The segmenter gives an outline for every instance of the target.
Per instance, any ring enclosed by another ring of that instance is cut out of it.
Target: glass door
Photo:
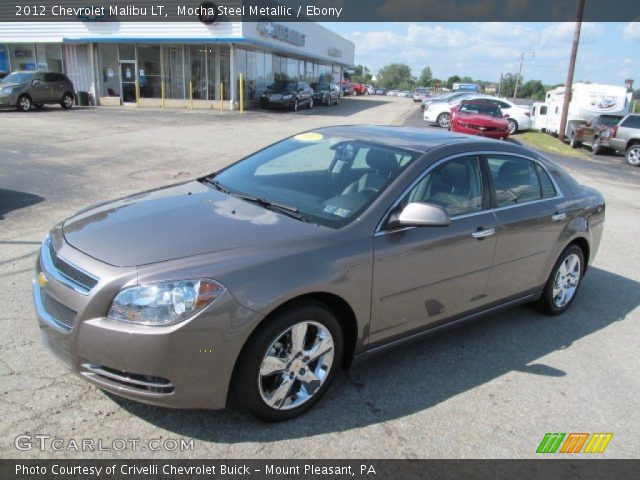
[[[120,64],[121,72],[121,85],[122,99],[123,103],[136,103],[136,66],[135,62],[122,61]]]

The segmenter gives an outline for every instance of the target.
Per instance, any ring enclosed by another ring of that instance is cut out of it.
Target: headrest
[[[378,171],[389,172],[395,171],[398,167],[398,164],[395,155],[386,150],[373,147],[369,149],[369,150],[366,156],[366,162],[369,167]]]
[[[507,177],[512,177],[529,176],[529,172],[526,165],[516,162],[511,161],[507,161],[501,165],[498,173],[498,177],[503,180]]]
[[[468,188],[469,184],[467,176],[467,170],[464,164],[454,162],[450,162],[437,172],[441,182],[450,187]]]

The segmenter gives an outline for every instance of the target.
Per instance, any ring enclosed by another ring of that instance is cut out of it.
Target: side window
[[[430,203],[444,208],[450,216],[454,216],[477,212],[482,210],[482,183],[478,161],[477,157],[463,157],[448,161],[437,167],[425,176],[409,193],[402,203],[404,205],[414,202]]]
[[[504,155],[488,155],[487,160],[495,188],[498,206],[499,207],[527,202],[542,199],[541,189],[535,162],[523,158]]]
[[[547,108],[549,108],[545,105],[544,105],[540,107],[539,115],[546,115],[547,113]]]
[[[540,182],[540,186],[543,198],[551,198],[555,197],[557,193],[552,181],[549,176],[544,169],[537,163],[536,166]]]
[[[620,127],[636,128],[640,128],[640,116],[638,115],[630,115],[621,123]]]

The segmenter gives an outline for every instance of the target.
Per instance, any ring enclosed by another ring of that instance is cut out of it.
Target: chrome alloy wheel
[[[626,154],[627,162],[631,165],[636,166],[640,165],[640,145],[635,145],[631,147],[630,147]]]
[[[297,407],[309,401],[323,384],[332,366],[334,357],[334,344],[332,336],[328,329],[319,323],[311,321],[304,321],[294,325],[278,336],[268,349],[262,361],[258,377],[258,387],[262,400],[272,408],[280,410],[288,410]]]
[[[581,270],[581,261],[577,254],[572,253],[566,257],[559,267],[554,281],[552,295],[554,305],[558,308],[562,308],[570,302],[576,291],[580,280]]]

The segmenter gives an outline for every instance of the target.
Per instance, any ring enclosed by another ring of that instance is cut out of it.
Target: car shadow
[[[20,191],[1,189],[0,187],[0,220],[4,219],[4,215],[14,210],[25,208],[44,201],[44,198],[40,196]]]
[[[297,419],[279,424],[265,424],[232,409],[223,411],[175,410],[141,404],[109,395],[116,402],[129,412],[167,431],[203,441],[216,443],[267,442],[343,431],[388,421],[423,411],[512,371],[561,378],[568,372],[544,364],[540,359],[554,351],[571,348],[573,343],[626,318],[640,303],[638,294],[640,283],[608,271],[592,267],[587,273],[581,290],[571,310],[559,317],[548,317],[525,305],[480,321],[474,322],[375,356],[345,372],[340,372],[326,396],[311,410]]]

